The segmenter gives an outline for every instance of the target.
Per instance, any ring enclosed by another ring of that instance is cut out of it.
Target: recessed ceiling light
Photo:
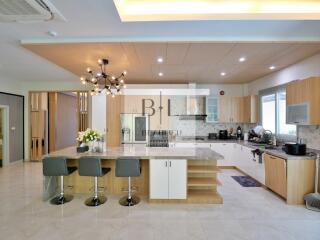
[[[160,72],[158,74],[160,77],[164,75],[162,74],[164,73]]]
[[[221,72],[220,74],[221,76],[225,76],[227,74],[225,72]]]
[[[52,37],[57,37],[58,33],[55,31],[50,30],[50,31],[47,32],[48,35]]]
[[[276,67],[272,65],[272,66],[269,67],[270,70],[274,70]]]
[[[240,59],[239,57],[239,62],[245,62],[246,60],[246,58],[245,57],[241,57]]]
[[[163,58],[161,57],[160,56],[157,60],[158,63],[162,63],[163,62]]]

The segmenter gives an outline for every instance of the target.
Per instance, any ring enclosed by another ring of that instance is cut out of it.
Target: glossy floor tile
[[[62,206],[53,206],[41,200],[42,190],[42,167],[40,163],[22,163],[0,169],[0,239],[10,240],[14,239],[21,240],[25,239],[40,240],[62,239],[71,240],[129,239],[150,240],[176,239],[187,240],[237,239],[260,240],[268,239],[275,240],[315,240],[320,239],[320,213],[309,211],[303,206],[289,206],[281,199],[272,193],[262,188],[244,188],[231,178],[232,175],[242,175],[234,170],[223,170],[219,177],[222,184],[219,190],[224,199],[224,204],[220,205],[148,204],[145,198],[140,204],[131,208],[119,206],[117,196],[108,196],[108,202],[96,208],[86,207],[83,203],[88,196],[82,195],[75,195],[74,201]]]

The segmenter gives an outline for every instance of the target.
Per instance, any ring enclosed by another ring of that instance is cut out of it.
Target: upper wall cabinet
[[[239,123],[254,123],[258,122],[258,105],[259,107],[258,101],[258,97],[256,96],[234,97],[222,96],[224,97],[220,97],[219,110],[219,122],[230,123],[228,122]]]
[[[303,80],[294,81],[288,84],[286,88],[286,94],[287,116],[287,123],[293,124],[310,125],[320,125],[320,113],[319,109],[320,103],[320,77],[313,77]]]
[[[243,122],[246,123],[258,123],[259,121],[259,97],[256,95],[250,95],[252,96],[248,96],[244,97],[244,101]]]
[[[206,113],[207,115],[206,122],[211,123],[218,122],[219,120],[219,98],[217,97],[206,97]]]

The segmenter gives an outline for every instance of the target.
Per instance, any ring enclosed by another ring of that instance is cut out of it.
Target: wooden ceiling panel
[[[123,70],[127,70],[128,74],[126,78],[126,83],[186,83],[190,82],[203,83],[245,83],[250,82],[273,72],[269,68],[270,65],[275,65],[279,70],[313,55],[320,52],[320,43],[276,43],[272,42],[268,43],[192,43],[188,42],[180,43],[169,43],[165,42],[157,43],[129,43],[86,43],[64,44],[36,44],[22,45],[27,49],[63,68],[79,76],[84,74],[87,67],[98,69],[97,59],[105,57],[109,59],[110,63],[107,67],[107,71],[111,74],[115,75],[120,74]],[[156,62],[158,57],[163,57],[165,62],[161,63]],[[242,63],[238,61],[241,56],[246,57],[246,61]],[[226,76],[222,77],[220,72],[226,72]],[[157,76],[159,72],[163,73],[162,77]]]
[[[213,65],[218,63],[227,55],[234,45],[233,43],[191,43],[188,51],[184,61],[183,63],[187,65]]]

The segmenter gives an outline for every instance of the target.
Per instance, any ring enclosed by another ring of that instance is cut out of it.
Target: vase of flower
[[[87,129],[87,130],[83,132],[79,132],[78,134],[77,141],[81,143],[80,146],[81,148],[81,144],[83,147],[87,146],[89,151],[91,151],[93,152],[95,148],[94,147],[94,142],[99,141],[101,137],[101,135],[95,130],[88,128]]]

